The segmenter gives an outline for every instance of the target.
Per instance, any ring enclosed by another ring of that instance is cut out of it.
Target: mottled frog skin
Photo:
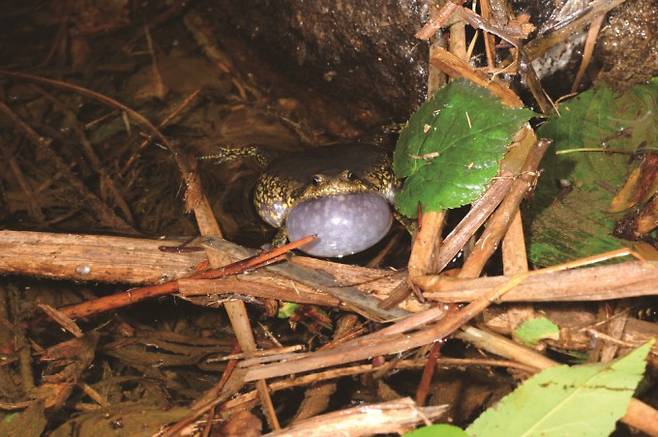
[[[320,147],[309,151],[287,154],[271,162],[259,178],[255,187],[254,202],[257,212],[264,221],[276,228],[282,228],[290,211],[299,203],[319,198],[344,194],[365,193],[377,193],[390,202],[393,201],[397,183],[392,171],[390,158],[384,150],[375,146],[355,144],[340,145]]]
[[[390,205],[393,201],[398,182],[393,175],[391,161],[386,151],[373,145],[353,144],[343,144],[320,147],[302,152],[286,153],[274,160],[257,147],[220,147],[216,155],[205,157],[221,162],[248,157],[255,158],[264,169],[256,183],[253,200],[257,212],[264,221],[279,230],[272,244],[277,245],[285,243],[287,237],[298,238],[311,234],[318,236],[317,241],[301,249],[314,256],[339,257],[365,250],[385,236],[391,224],[392,218]]]

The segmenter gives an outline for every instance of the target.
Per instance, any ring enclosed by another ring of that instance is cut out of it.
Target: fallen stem
[[[130,305],[149,298],[170,294],[178,290],[178,280],[160,284],[133,289],[73,305],[66,306],[58,310],[73,319],[85,317]],[[189,278],[198,279],[212,279],[237,274],[264,264],[271,259],[276,258],[284,253],[314,241],[316,237],[308,236],[301,239],[248,259],[238,261],[223,267],[193,274]]]

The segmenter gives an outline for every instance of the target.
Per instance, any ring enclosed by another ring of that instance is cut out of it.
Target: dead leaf
[[[645,156],[639,166],[631,172],[623,186],[612,200],[609,211],[614,213],[624,211],[631,208],[636,205],[646,202],[658,191],[658,179],[656,174],[658,170],[658,154],[649,153]]]
[[[44,404],[40,401],[34,401],[23,411],[6,415],[0,423],[0,435],[10,437],[40,437],[47,423],[44,413]]]
[[[238,412],[232,416],[223,426],[221,435],[228,437],[256,437],[261,435],[262,425],[261,421],[249,411],[245,410]]]

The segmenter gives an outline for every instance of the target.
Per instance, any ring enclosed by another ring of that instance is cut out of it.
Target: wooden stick
[[[418,385],[416,392],[415,400],[416,404],[420,406],[425,405],[426,400],[429,393],[431,382],[435,372],[437,360],[439,356],[441,344],[440,342],[436,342],[431,347],[429,355],[427,356],[420,383]]]
[[[374,372],[381,370],[382,366],[378,366],[371,364],[362,364],[349,367],[344,367],[292,378],[284,378],[270,382],[270,387],[274,392],[286,389],[303,386],[338,378]],[[530,366],[509,360],[481,359],[438,358],[436,362],[436,366],[481,366],[502,367],[516,369],[530,373],[536,372],[538,368]],[[255,390],[238,396],[226,402],[222,407],[226,410],[243,407],[245,403],[255,400],[257,395]],[[391,369],[413,369],[423,367],[426,361],[425,359],[419,359],[415,360],[397,360],[391,363]]]
[[[182,296],[207,295],[238,294],[268,299],[273,299],[302,304],[335,307],[340,306],[340,300],[325,293],[318,292],[312,288],[301,285],[295,290],[290,287],[290,280],[276,277],[272,275],[253,273],[244,278],[238,277],[222,278],[214,280],[196,279],[182,279],[178,281],[179,292]]]
[[[514,214],[511,222],[503,240],[502,250],[504,274],[509,276],[518,273],[528,271],[528,264],[525,240],[523,230],[523,224],[519,207]]]
[[[460,222],[449,234],[444,240],[435,262],[438,271],[441,271],[457,254],[498,206],[508,192],[514,180],[512,173],[504,173],[497,177],[481,198],[473,204],[472,208]]]
[[[529,366],[538,370],[557,365],[557,363],[544,355],[534,350],[530,349],[515,342],[506,337],[484,330],[476,328],[470,326],[466,326],[456,333],[455,337],[472,344],[478,348],[488,352]]]
[[[214,236],[222,238],[221,232],[209,202],[202,190],[199,174],[183,165],[182,157],[176,160],[187,186],[186,199],[189,205],[193,205],[193,209],[201,235],[206,236]],[[224,306],[241,349],[245,354],[250,354],[256,351],[257,347],[244,301],[234,300],[225,302]],[[256,384],[260,400],[266,415],[269,425],[275,430],[281,429],[265,380],[258,380]],[[216,268],[227,264],[228,258],[223,253],[207,248],[206,253],[211,267]],[[173,148],[174,155],[179,155]]]
[[[315,352],[295,361],[271,364],[248,370],[245,376],[246,381],[266,378],[322,368],[356,361],[375,356],[403,352],[412,348],[432,343],[446,337],[479,314],[494,301],[524,280],[525,276],[511,278],[507,283],[488,292],[461,309],[452,314],[452,317],[445,317],[436,323],[419,332],[408,334],[396,334],[375,338],[368,336],[354,340],[330,350]],[[435,310],[431,309],[426,312],[432,312]],[[423,316],[421,312],[417,317]]]
[[[487,228],[478,241],[473,251],[462,267],[459,277],[466,278],[479,276],[486,262],[495,251],[506,232],[513,217],[518,208],[521,201],[528,191],[533,187],[538,175],[537,168],[550,143],[549,140],[541,139],[530,153],[522,170],[521,174],[513,184],[509,194],[489,220]]]
[[[482,31],[484,39],[485,51],[487,62],[488,68],[493,69],[495,68],[495,37],[490,33],[484,30]],[[480,3],[480,9],[483,19],[489,21],[491,16],[491,8],[489,0],[482,0]]]
[[[268,434],[268,436],[306,437],[310,435],[323,436],[340,435],[361,436],[385,433],[402,433],[419,423],[429,424],[447,411],[447,406],[418,407],[411,398],[403,398],[398,400],[360,406],[321,415],[297,422],[282,431]]]
[[[508,88],[499,81],[490,79],[485,73],[475,70],[471,65],[444,49],[438,48],[430,60],[431,64],[451,77],[462,77],[474,83],[479,86],[486,88],[494,95],[500,98],[504,104],[513,107],[522,107],[523,105],[521,100],[512,90]]]
[[[469,304],[455,312],[449,317],[445,317],[434,324],[418,332],[407,334],[395,334],[377,338],[367,336],[349,342],[327,351],[320,351],[309,354],[303,358],[290,362],[270,364],[249,370],[245,376],[246,381],[317,369],[356,361],[370,357],[387,354],[398,353],[420,346],[432,343],[448,336],[475,317],[508,292],[529,279],[545,273],[558,272],[585,266],[616,256],[627,255],[631,252],[627,249],[623,249],[576,260],[553,266],[537,271],[523,273],[510,278],[497,287],[491,289],[479,296]],[[416,318],[433,311],[432,309],[414,316]]]
[[[529,153],[536,141],[534,133],[528,126],[518,132],[505,158],[502,162],[500,172],[486,191],[472,206],[470,210],[455,228],[449,234],[445,239],[435,260],[435,268],[437,272],[442,270],[457,254],[500,204],[508,193],[516,177],[520,173]]]
[[[445,212],[424,212],[422,216],[420,228],[414,240],[408,265],[409,277],[412,278],[416,276],[437,272],[436,267],[436,258],[441,242],[441,233],[445,216]]]
[[[446,25],[447,25],[450,18],[454,12],[458,10],[460,5],[464,3],[464,0],[458,0],[453,2],[453,1],[444,3],[441,8],[437,10],[435,7],[430,6],[430,18],[426,24],[415,34],[415,37],[422,40],[428,40],[434,36],[436,32]]]
[[[637,399],[633,398],[630,401],[625,415],[622,419],[626,424],[643,432],[650,436],[658,436],[658,411],[649,405]]]
[[[630,261],[621,264],[609,265],[559,272],[546,272],[530,277],[520,286],[514,288],[501,298],[501,302],[557,302],[580,301],[598,301],[633,297],[658,295],[658,262],[652,261],[641,262]],[[417,278],[417,285],[422,288],[427,299],[445,302],[468,302],[506,282],[509,278],[503,276],[472,279],[457,279],[431,275]]]
[[[178,246],[180,241],[143,239],[107,236],[62,234],[1,230],[0,235],[0,274],[14,274],[81,281],[104,282],[121,282],[137,285],[156,282],[164,278],[174,278],[190,275],[194,267],[206,259],[204,252],[173,252],[157,250],[161,246]],[[656,280],[657,271],[651,262],[630,262],[616,265],[596,267],[561,273],[544,273],[536,278],[529,278],[524,287],[525,292],[514,289],[500,299],[503,301],[572,301],[601,300],[653,294],[651,283]],[[292,263],[311,269],[318,269],[334,275],[338,287],[349,285],[383,300],[405,278],[402,274],[383,270],[338,264],[323,260],[296,256],[291,259]],[[417,282],[429,299],[450,302],[468,302],[487,290],[497,286],[509,279],[501,276],[472,279],[459,279],[425,275],[417,278]],[[286,294],[298,293],[305,299],[312,299],[315,294],[325,295],[321,284],[310,286],[279,277],[271,283],[286,287]],[[261,272],[239,278],[247,283],[253,278],[256,284],[269,280],[273,274],[268,267]],[[404,307],[413,312],[428,308],[425,305],[409,305]],[[230,258],[235,260],[235,253],[229,253]],[[326,297],[318,297],[326,303]]]
[[[65,234],[23,231],[0,230],[0,273],[79,281],[88,281],[140,285],[156,283],[189,275],[193,272],[195,266],[208,259],[202,250],[173,253],[158,249],[162,247],[175,247],[180,245],[183,241],[144,239],[98,235]]]
[[[115,309],[132,304],[150,298],[170,294],[177,291],[179,287],[177,281],[171,281],[165,283],[133,289],[92,300],[60,308],[60,311],[67,316],[73,318],[87,317],[94,314]],[[191,278],[209,279],[227,276],[237,274],[257,265],[259,262],[267,262],[267,253],[253,259],[238,261],[218,269],[213,269],[193,274]],[[314,239],[314,237],[307,237],[297,241],[268,252],[270,258],[276,258],[286,249],[290,250],[292,246],[297,246],[306,244]]]
[[[408,263],[408,274],[409,278],[420,275],[438,272],[435,260],[441,246],[443,225],[445,218],[445,211],[422,211],[419,205],[419,229],[414,238]],[[426,97],[428,101],[446,82],[445,75],[431,65],[428,77],[428,88]],[[452,12],[457,7],[454,3],[450,5],[445,3],[435,23],[439,26],[432,32],[430,36],[440,28],[441,24]],[[434,39],[430,45],[430,56],[444,44],[440,39]],[[459,38],[457,30],[454,39],[450,38],[453,44],[458,44]],[[432,18],[425,28],[432,27]],[[411,291],[412,284],[408,283],[406,289]]]
[[[0,274],[14,274],[80,281],[126,283],[137,286],[190,276],[207,258],[201,246],[210,245],[232,263],[243,258],[252,257],[257,252],[223,240],[208,239],[180,248],[181,241],[144,239],[104,236],[8,231],[0,231]],[[372,315],[363,305],[377,307],[403,279],[402,274],[385,270],[366,268],[335,263],[329,261],[296,256],[291,258],[290,262],[268,267],[255,274],[239,277],[245,284],[253,281],[256,289],[268,280],[285,290],[285,296],[325,305],[330,305],[340,299],[350,307],[361,305],[359,311],[367,317],[382,321],[395,319],[405,315],[407,311],[417,311],[427,307],[410,298],[394,310],[374,309]],[[169,291],[156,289],[152,292],[171,293],[172,287]],[[185,283],[187,292],[193,293],[189,283]],[[258,263],[258,259],[250,258],[250,262]],[[247,263],[242,269],[251,267]]]
[[[506,276],[510,276],[529,271],[528,264],[521,212],[518,207],[504,238],[502,246],[503,271]],[[534,309],[532,304],[517,304],[507,308],[503,316],[507,323],[510,332],[516,329],[521,323],[534,317]]]
[[[583,52],[582,60],[571,88],[571,92],[573,93],[577,92],[579,88],[585,73],[591,61],[593,52],[600,29],[605,19],[605,13],[599,16],[594,18],[590,24]]]

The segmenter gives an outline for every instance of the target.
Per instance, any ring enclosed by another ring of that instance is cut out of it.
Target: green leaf
[[[400,134],[394,155],[394,170],[398,178],[406,178],[403,188],[396,196],[396,208],[407,217],[416,217],[419,202],[424,211],[435,211],[462,206],[476,200],[486,189],[491,180],[498,172],[499,164],[514,133],[534,114],[528,109],[515,109],[505,106],[485,89],[475,86],[464,80],[458,80],[451,83],[440,90],[416,111]]]
[[[629,402],[644,372],[646,358],[654,342],[653,339],[620,359],[611,362],[571,367],[561,366],[549,368],[532,377],[493,407],[484,412],[466,431],[469,435],[480,436],[607,436],[615,429],[615,422],[625,414]]]
[[[624,243],[612,235],[615,221],[622,215],[608,212],[612,198],[625,181],[631,162],[629,155],[644,147],[655,149],[658,145],[658,78],[648,84],[636,86],[618,96],[609,88],[594,88],[559,106],[561,116],[554,116],[538,130],[539,136],[553,139],[554,143],[541,164],[544,170],[527,215],[530,220],[530,257],[535,266],[545,266],[610,250],[620,248]],[[609,149],[625,151],[629,154],[577,151],[583,148]],[[570,191],[561,189],[557,181],[569,181]]]
[[[277,314],[277,318],[281,319],[285,319],[289,318],[294,315],[297,310],[300,306],[299,304],[288,302],[282,302],[281,306],[280,306]]]
[[[551,321],[545,317],[539,317],[524,321],[514,332],[514,337],[526,344],[532,346],[536,345],[540,341],[544,339],[559,339],[559,327]]]
[[[404,434],[404,437],[468,437],[468,434],[458,427],[453,425],[445,424],[436,424],[428,426],[422,427],[410,432]]]

